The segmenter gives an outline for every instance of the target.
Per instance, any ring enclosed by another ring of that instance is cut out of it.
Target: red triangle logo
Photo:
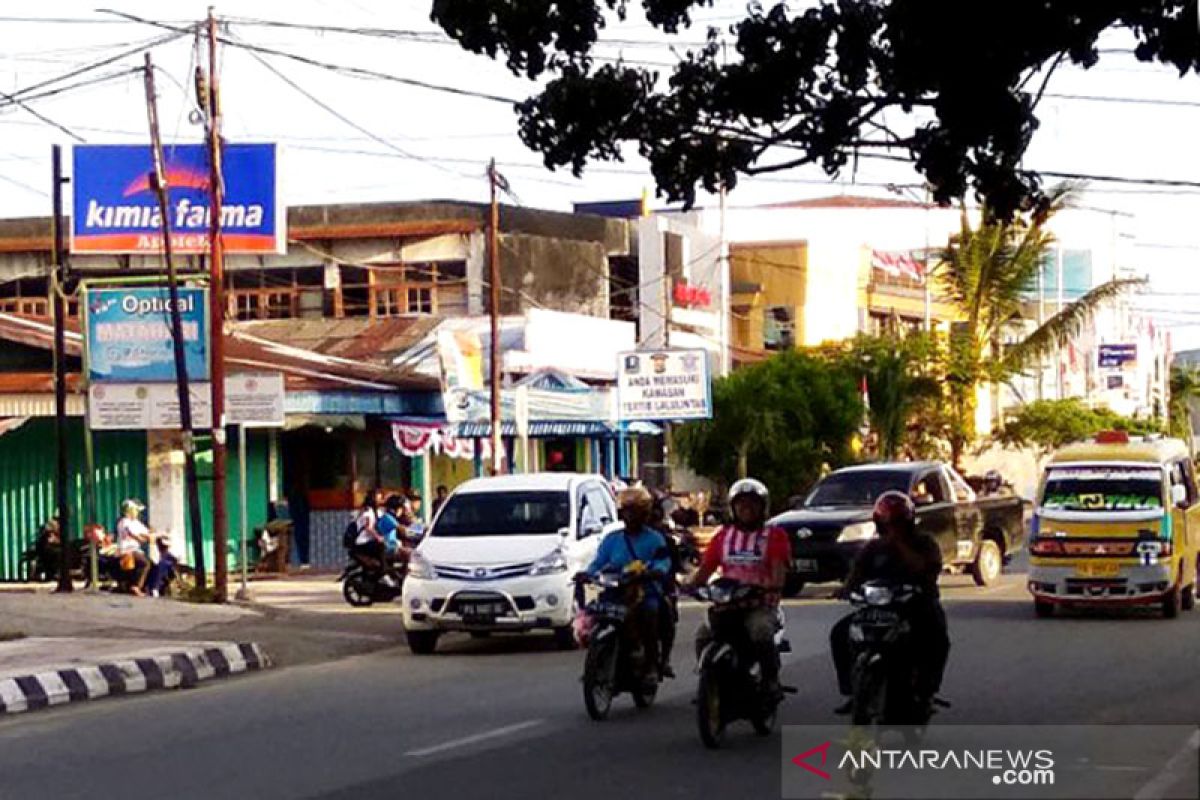
[[[827,763],[829,749],[832,745],[832,741],[827,741],[796,756],[791,760],[793,764],[814,774],[826,780],[831,780],[830,774],[808,763],[807,760],[816,754],[820,754],[820,763],[823,767]]]

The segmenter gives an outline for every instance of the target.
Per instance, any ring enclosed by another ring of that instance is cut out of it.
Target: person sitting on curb
[[[149,528],[141,521],[140,516],[146,507],[134,498],[123,501],[121,508],[122,516],[117,526],[117,536],[121,570],[125,573],[132,573],[133,578],[130,584],[130,592],[137,596],[144,596],[146,579],[151,565],[142,547],[150,542],[151,536]]]

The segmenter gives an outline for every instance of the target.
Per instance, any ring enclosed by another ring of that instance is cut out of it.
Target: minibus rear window
[[[1048,472],[1041,505],[1043,509],[1082,512],[1143,511],[1162,509],[1163,484],[1161,468],[1140,469],[1123,467],[1117,468],[1088,467],[1084,468],[1055,468]]]

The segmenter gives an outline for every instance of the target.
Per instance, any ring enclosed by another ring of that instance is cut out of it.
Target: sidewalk
[[[307,574],[250,582],[250,602],[218,605],[80,591],[57,595],[50,584],[0,584],[0,687],[0,706],[12,710],[58,704],[60,695],[73,700],[124,692],[191,685],[190,674],[202,679],[267,665],[279,667],[323,662],[400,646],[404,640],[398,605],[391,603],[355,610],[344,601],[336,574]],[[80,671],[67,682],[61,672]],[[50,674],[47,683],[33,677]],[[104,674],[122,680],[109,683]],[[101,664],[114,666],[100,671]]]
[[[255,643],[201,642],[190,643],[80,638],[34,637],[0,642],[0,715],[31,711],[62,704],[162,689],[190,688],[202,681],[269,667],[269,659]]]

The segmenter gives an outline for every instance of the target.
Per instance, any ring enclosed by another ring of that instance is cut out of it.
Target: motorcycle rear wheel
[[[609,714],[615,693],[617,650],[614,642],[594,643],[590,646],[586,657],[583,678],[583,691],[585,707],[590,718],[596,721],[603,721]]]
[[[631,693],[636,707],[640,709],[646,709],[653,705],[656,698],[658,687],[656,683],[645,688],[632,689]]]
[[[697,720],[700,737],[706,748],[719,749],[724,741],[725,723],[722,717],[720,685],[717,676],[707,671],[702,671],[697,692]]]
[[[344,598],[349,605],[356,608],[367,607],[373,604],[374,600],[372,590],[361,579],[355,576],[350,576],[344,581],[342,592]]]
[[[874,670],[864,670],[855,675],[853,694],[853,708],[851,716],[851,724],[855,726],[867,726],[884,723],[883,714],[886,697],[886,681]]]

